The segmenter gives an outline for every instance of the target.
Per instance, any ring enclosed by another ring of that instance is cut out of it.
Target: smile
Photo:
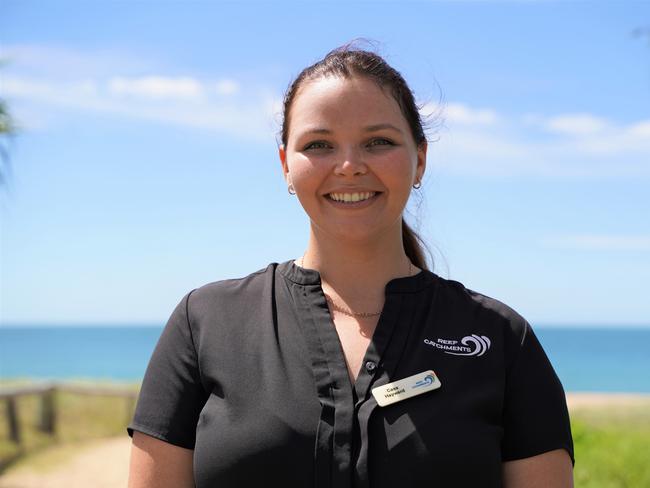
[[[350,203],[354,203],[367,200],[375,196],[378,192],[358,192],[354,193],[331,193],[327,195],[328,198],[337,202]]]

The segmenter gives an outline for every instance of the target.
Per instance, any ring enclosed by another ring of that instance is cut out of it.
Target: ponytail
[[[422,239],[406,222],[402,217],[402,236],[404,249],[407,256],[415,266],[422,269],[429,270],[429,267],[426,260],[425,250],[431,255],[426,245]]]

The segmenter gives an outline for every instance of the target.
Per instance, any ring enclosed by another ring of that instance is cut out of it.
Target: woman
[[[528,322],[507,305],[428,271],[416,234],[404,222],[402,214],[413,187],[419,189],[426,167],[427,143],[414,97],[400,74],[376,54],[344,46],[300,73],[285,95],[280,159],[290,195],[295,194],[311,221],[306,251],[299,259],[276,263],[243,278],[213,282],[187,293],[172,314],[150,359],[128,434],[133,437],[129,487],[225,487],[270,485],[288,487],[466,487],[572,487],[573,445],[563,388]]]

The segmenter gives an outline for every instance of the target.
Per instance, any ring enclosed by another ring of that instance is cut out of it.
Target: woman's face
[[[304,83],[296,94],[290,114],[290,123],[287,145],[279,150],[283,171],[288,183],[292,184],[299,200],[315,227],[327,234],[345,239],[366,239],[378,236],[401,228],[401,217],[413,184],[422,178],[426,163],[426,143],[417,148],[407,122],[394,98],[385,92],[372,81],[362,77],[343,78],[331,76]]]

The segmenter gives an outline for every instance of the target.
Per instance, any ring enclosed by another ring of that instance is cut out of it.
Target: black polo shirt
[[[185,295],[168,320],[148,364],[128,434],[135,429],[175,445],[194,450],[194,474],[197,488],[264,486],[301,487],[499,487],[502,482],[502,462],[536,455],[558,448],[566,449],[574,462],[572,435],[563,387],[528,322],[507,305],[425,270],[413,276],[393,279],[386,284],[384,307],[355,384],[350,382],[342,349],[321,287],[319,272],[299,267],[292,260],[273,264],[244,278],[219,281],[201,286]],[[383,407],[378,405],[371,389],[432,369],[442,384],[439,388]]]

